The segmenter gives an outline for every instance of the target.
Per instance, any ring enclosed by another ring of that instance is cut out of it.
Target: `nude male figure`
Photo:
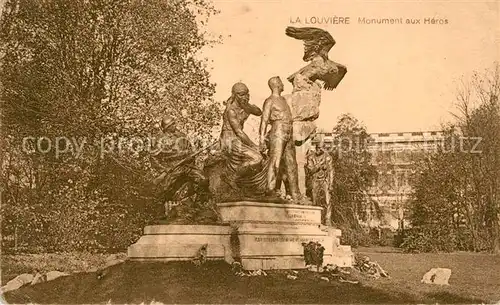
[[[284,87],[280,78],[276,76],[269,79],[268,84],[272,93],[264,102],[259,132],[260,138],[259,147],[261,152],[265,152],[267,148],[266,141],[267,126],[270,124],[271,128],[268,135],[269,147],[268,155],[269,161],[269,166],[267,172],[267,192],[274,195],[278,190],[276,188],[281,163],[284,163],[282,167],[284,169],[289,185],[289,192],[293,199],[298,199],[300,192],[298,186],[298,173],[295,148],[293,138],[293,120],[291,110],[284,97],[281,96]]]

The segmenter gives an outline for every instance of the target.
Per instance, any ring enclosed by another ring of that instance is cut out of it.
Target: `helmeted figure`
[[[210,156],[205,165],[205,170],[209,178],[210,190],[216,200],[220,201],[233,200],[256,197],[264,195],[265,191],[265,183],[264,168],[267,164],[257,145],[252,141],[244,131],[244,124],[250,115],[260,116],[262,112],[260,108],[254,105],[249,103],[249,88],[244,84],[240,82],[233,85],[230,98],[226,102],[226,108],[223,114],[223,120],[219,143],[220,150]]]
[[[323,207],[322,218],[322,223],[326,225],[332,225],[332,204],[330,198],[330,190],[333,179],[333,170],[331,157],[324,151],[322,142],[320,142],[316,145],[314,153],[310,153],[308,156],[306,165],[309,176],[311,180],[312,197],[313,205]]]
[[[167,203],[174,204],[179,204],[183,199],[196,194],[198,190],[197,186],[205,185],[206,179],[201,170],[195,165],[195,159],[190,157],[193,151],[193,148],[186,135],[176,128],[175,121],[172,117],[167,115],[161,120],[161,132],[155,137],[153,145],[154,149],[151,154],[150,159],[152,167],[161,174],[156,178],[154,182],[160,189],[162,200]],[[167,211],[170,208],[166,207]]]
[[[312,176],[309,170],[307,162],[304,164],[305,182],[305,196],[309,198],[312,198]],[[308,149],[306,153],[306,161],[313,156],[311,155],[314,154],[314,150],[312,149]]]

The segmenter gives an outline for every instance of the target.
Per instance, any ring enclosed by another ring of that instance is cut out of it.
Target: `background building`
[[[372,155],[372,163],[376,168],[378,175],[373,183],[368,195],[378,203],[382,210],[383,214],[383,219],[378,219],[374,218],[369,220],[368,226],[377,226],[388,227],[396,229],[403,225],[405,208],[409,200],[411,193],[410,180],[415,170],[415,163],[425,157],[427,154],[435,151],[444,138],[442,131],[430,131],[426,132],[375,133],[370,134],[370,139],[368,148]],[[314,139],[310,143],[309,148],[313,149],[315,143],[319,141],[323,141],[326,147],[333,144],[334,135],[331,133],[318,133]],[[301,148],[297,153],[297,157],[300,171],[299,172],[300,185],[304,185],[304,177],[303,168],[305,161],[305,156],[306,148]]]

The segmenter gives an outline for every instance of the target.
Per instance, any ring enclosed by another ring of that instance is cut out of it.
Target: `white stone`
[[[57,271],[50,271],[45,274],[46,276],[46,281],[50,281],[60,277],[67,276],[71,275],[68,273]]]
[[[19,275],[13,279],[7,282],[7,284],[1,287],[0,292],[3,293],[9,291],[16,290],[20,288],[25,285],[29,284],[33,281],[34,277],[32,274],[25,273],[20,275]]]
[[[421,281],[423,283],[430,284],[445,285],[449,285],[448,281],[451,275],[451,269],[445,268],[432,268],[425,274],[424,275]]]

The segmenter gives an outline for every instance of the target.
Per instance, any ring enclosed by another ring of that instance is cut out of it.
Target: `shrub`
[[[349,245],[353,247],[358,247],[360,246],[364,247],[368,247],[374,245],[374,240],[370,237],[369,233],[362,229],[355,229],[346,226],[340,227],[342,234],[340,240],[341,244]]]
[[[405,235],[400,246],[404,252],[416,253],[427,252],[449,252],[457,250],[457,239],[455,234],[451,231],[441,228],[424,226],[422,227],[416,227],[406,230],[405,231]]]

